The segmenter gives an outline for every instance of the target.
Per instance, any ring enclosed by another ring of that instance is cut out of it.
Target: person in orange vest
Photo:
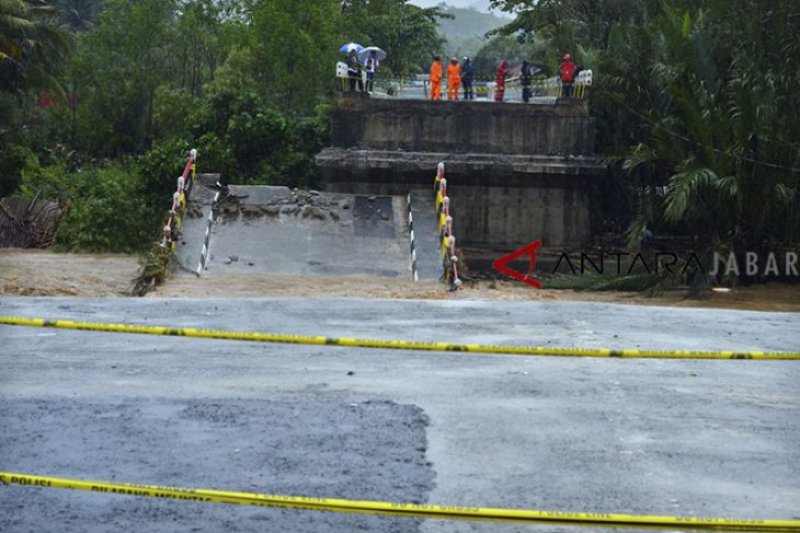
[[[508,72],[508,64],[506,60],[503,60],[499,65],[496,72],[496,77],[495,98],[494,98],[496,102],[502,102],[504,98],[506,76]]]
[[[576,66],[572,60],[570,53],[565,53],[563,61],[559,64],[559,69],[561,76],[564,97],[569,98],[571,97],[573,84],[576,73]]]
[[[447,68],[447,81],[448,85],[447,92],[447,96],[448,100],[458,100],[458,95],[461,83],[461,70],[457,58],[453,57],[450,62]]]
[[[431,98],[434,100],[439,100],[441,96],[441,81],[443,76],[443,72],[440,57],[439,55],[435,55],[430,70]]]

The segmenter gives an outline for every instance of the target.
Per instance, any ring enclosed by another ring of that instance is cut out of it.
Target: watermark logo
[[[506,275],[541,290],[542,286],[541,283],[529,275],[534,272],[536,264],[536,250],[541,248],[541,241],[536,241],[509,254],[498,259],[492,263],[492,268]],[[509,267],[508,263],[517,259],[525,255],[530,255],[530,260],[528,273],[524,274]]]
[[[785,277],[800,277],[798,266],[798,253],[788,252],[781,254],[770,252],[764,256],[752,251],[737,255],[733,253],[725,254],[714,252],[709,269],[694,252],[682,255],[670,252],[656,252],[651,254],[597,251],[591,254],[583,253],[570,255],[564,252],[559,255],[551,274],[568,274],[577,275],[592,274],[621,276],[635,274],[660,275],[665,273],[685,275],[689,272],[699,273],[713,277],[724,276],[772,278]],[[492,268],[503,274],[538,289],[542,289],[542,282],[533,277],[537,262],[536,253],[542,246],[541,241],[536,241],[492,262]],[[529,255],[529,267],[527,273],[510,268],[509,263],[519,259]]]
[[[799,276],[798,269],[798,254],[793,252],[787,252],[781,257],[773,252],[768,253],[765,259],[755,252],[747,252],[740,258],[744,259],[743,265],[735,254],[731,252],[726,256],[714,251],[713,265],[709,274],[715,276],[720,273],[737,276],[744,275],[750,277],[758,276],[769,277],[776,277],[780,276],[793,277]]]

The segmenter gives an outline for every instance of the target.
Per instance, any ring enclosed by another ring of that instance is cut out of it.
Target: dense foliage
[[[392,73],[399,76],[426,72],[433,56],[442,51],[444,40],[437,31],[437,19],[450,19],[454,17],[437,8],[424,9],[408,4],[407,0],[345,0],[342,4],[348,31],[358,42],[379,44],[388,53],[387,59],[382,63],[382,69],[387,69]]]
[[[56,195],[71,205],[57,241],[68,249],[105,250],[145,249],[161,213],[170,203],[170,193],[190,147],[198,148],[200,172],[221,172],[230,182],[314,186],[318,180],[312,157],[327,144],[329,95],[336,86],[332,75],[341,44],[351,41],[380,45],[391,57],[381,69],[400,76],[422,71],[442,42],[436,31],[437,9],[421,9],[402,0],[311,0],[300,3],[287,0],[0,0],[0,194]],[[124,215],[126,223],[113,222]]]
[[[142,187],[135,165],[122,161],[88,169],[82,172],[73,172],[63,164],[54,164],[39,168],[26,168],[19,194],[29,197],[39,195],[45,198],[57,198],[67,206],[66,214],[61,222],[57,237],[57,248],[65,250],[136,252],[151,236],[160,213],[154,212]]]
[[[595,3],[576,0],[494,0],[492,4],[518,16],[500,32],[535,45],[534,49],[548,53],[536,62],[553,73],[558,56],[568,51],[596,73],[591,110],[598,119],[598,149],[609,157],[615,171],[602,193],[608,202],[603,213],[613,230],[627,227],[630,246],[636,246],[645,230],[676,233],[693,237],[706,249],[762,252],[800,246],[800,118],[797,95],[800,87],[800,11],[795,0],[603,0]]]

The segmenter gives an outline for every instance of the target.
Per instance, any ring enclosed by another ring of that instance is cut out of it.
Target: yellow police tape
[[[765,360],[800,360],[800,352],[728,351],[655,350],[524,346],[513,346],[449,343],[375,339],[362,339],[343,337],[309,336],[304,335],[230,331],[104,323],[81,322],[68,320],[50,320],[39,318],[27,318],[7,316],[0,316],[0,325],[9,325],[120,333],[172,336],[289,344],[322,345],[348,347],[443,352],[478,353],[529,356],[594,357],[686,359],[742,359]]]
[[[611,527],[634,527],[656,529],[677,529],[762,532],[800,532],[800,520],[768,520],[640,515],[485,508],[335,499],[234,492],[208,489],[196,489],[127,484],[50,477],[6,472],[0,472],[0,482],[6,485],[15,484],[29,486],[78,490],[100,493],[181,500],[307,510],[436,519],[542,523],[578,526]]]

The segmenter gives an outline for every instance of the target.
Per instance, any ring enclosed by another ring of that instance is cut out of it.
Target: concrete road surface
[[[180,263],[188,271],[197,272],[204,243],[208,244],[204,275],[221,276],[262,272],[267,273],[318,275],[324,276],[358,274],[411,279],[411,254],[409,247],[406,200],[402,197],[345,195],[322,192],[293,191],[286,187],[264,186],[231,186],[229,196],[223,196],[216,209],[214,223],[208,224],[214,196],[208,188],[200,187],[192,197],[189,216],[184,219],[182,237],[175,253]]]
[[[800,365],[796,362],[639,360],[514,357],[262,344],[0,326],[0,470],[125,482],[345,498],[391,500],[488,507],[722,517],[800,519]],[[583,303],[271,299],[255,300],[210,300],[9,298],[0,300],[0,314],[95,321],[339,336],[531,345],[673,349],[800,350],[800,315]],[[359,531],[588,531],[594,529],[371,517],[155,500],[14,486],[0,488],[0,531]]]

